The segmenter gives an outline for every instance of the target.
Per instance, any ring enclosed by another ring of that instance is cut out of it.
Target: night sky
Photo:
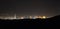
[[[58,0],[3,0],[1,1],[0,2],[0,16],[2,14],[6,15],[4,14],[12,15],[17,14],[17,16],[31,16],[29,15],[33,16],[37,16],[35,15],[39,16],[40,15],[41,16],[46,15],[44,16],[49,16],[60,15],[60,1]]]
[[[0,0],[0,15],[14,15],[12,14],[16,13],[16,1],[14,0]]]

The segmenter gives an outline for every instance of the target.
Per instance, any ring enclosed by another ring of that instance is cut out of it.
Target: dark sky
[[[0,1],[0,14],[12,14],[16,13],[18,15],[25,15],[23,16],[30,15],[34,15],[32,16],[37,15],[43,15],[50,16],[59,15],[60,13],[60,1],[58,0],[4,0]]]
[[[0,0],[0,15],[8,15],[6,14],[11,15],[15,13],[16,13],[16,1],[14,0]]]

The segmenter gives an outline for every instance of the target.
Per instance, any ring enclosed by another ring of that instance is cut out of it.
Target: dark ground
[[[60,15],[50,18],[46,19],[26,19],[14,20],[4,20],[0,19],[0,26],[4,28],[2,29],[9,28],[7,29],[11,28],[21,29],[25,28],[23,29],[28,28],[29,29],[34,28],[32,29],[37,28],[35,29],[42,28],[59,28],[60,26]]]

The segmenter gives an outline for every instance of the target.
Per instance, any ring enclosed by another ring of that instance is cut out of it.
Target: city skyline
[[[38,19],[36,18],[44,19],[49,18],[51,17],[43,16],[16,16],[16,14],[13,15],[15,16],[4,16],[6,17],[2,16],[4,17],[0,16],[0,19]]]

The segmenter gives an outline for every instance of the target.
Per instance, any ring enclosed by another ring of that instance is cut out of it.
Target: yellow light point
[[[46,16],[43,16],[42,19],[46,19]]]

